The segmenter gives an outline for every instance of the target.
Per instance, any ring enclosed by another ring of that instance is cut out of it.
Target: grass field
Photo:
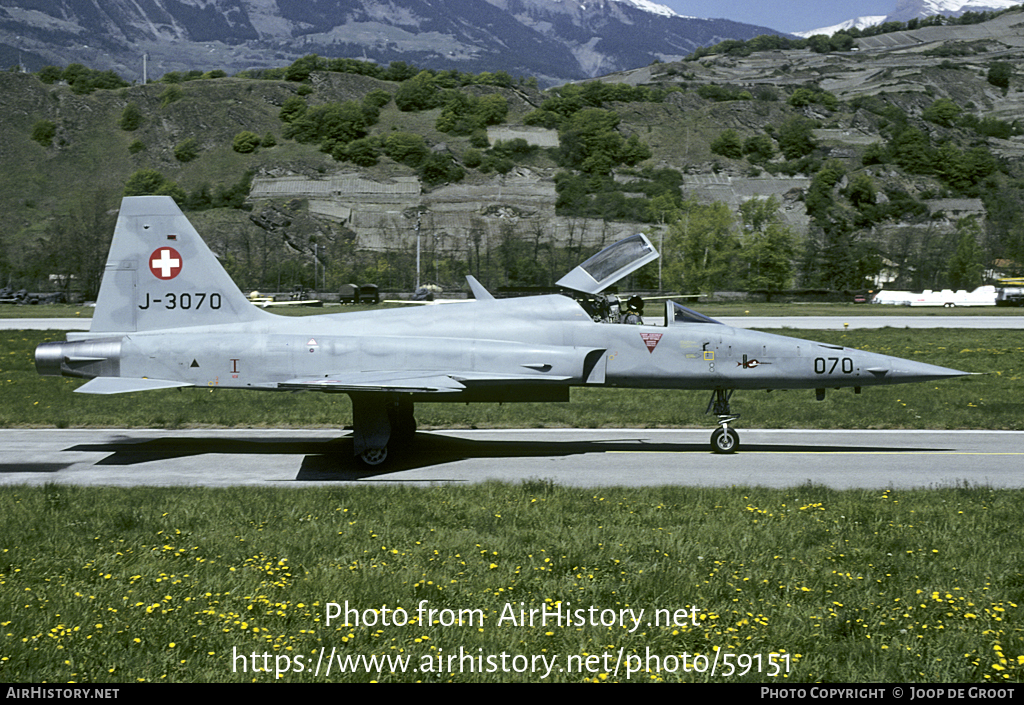
[[[338,487],[296,491],[266,488],[203,489],[12,487],[0,489],[0,682],[186,682],[526,681],[869,682],[1018,683],[1024,668],[1024,641],[1019,607],[1024,599],[1024,552],[1018,530],[1024,494],[967,487],[927,491],[833,491],[808,485],[790,490],[677,488],[579,490],[536,481],[519,485]],[[541,608],[564,616],[542,621]]]
[[[1017,683],[1024,672],[1024,551],[1019,530],[1024,493],[969,486],[916,491],[835,491],[824,488],[567,488],[537,479],[514,485],[275,488],[83,488],[61,485],[0,487],[0,682],[107,682],[612,681]],[[1021,429],[1024,423],[1022,336],[1018,331],[883,330],[792,334],[989,374],[934,383],[831,393],[819,404],[810,393],[737,393],[742,425],[765,427]],[[347,397],[182,390],[102,398],[71,394],[78,381],[37,377],[31,359],[36,343],[61,337],[51,332],[17,331],[0,334],[0,426],[341,426],[351,421]],[[570,404],[418,405],[417,418],[425,427],[708,426],[704,393],[582,389]]]

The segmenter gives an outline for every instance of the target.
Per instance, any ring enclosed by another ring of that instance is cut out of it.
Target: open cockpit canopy
[[[597,294],[639,268],[660,257],[647,236],[640,233],[619,241],[605,248],[578,266],[560,279],[556,284],[561,287],[586,294]]]

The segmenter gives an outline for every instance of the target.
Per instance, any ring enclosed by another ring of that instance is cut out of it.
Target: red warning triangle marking
[[[660,340],[663,334],[659,333],[639,333],[650,353],[652,353]]]

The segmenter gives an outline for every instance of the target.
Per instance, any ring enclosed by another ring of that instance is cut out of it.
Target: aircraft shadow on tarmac
[[[385,479],[393,473],[437,466],[461,460],[486,458],[507,459],[535,457],[555,457],[614,452],[633,453],[642,452],[712,455],[708,443],[656,442],[626,437],[610,440],[561,441],[516,441],[473,440],[423,432],[417,433],[413,442],[402,448],[393,443],[388,461],[378,468],[367,467],[354,457],[351,436],[327,440],[307,440],[282,437],[248,440],[193,437],[160,437],[147,440],[127,439],[95,444],[79,444],[66,450],[78,452],[106,452],[111,454],[95,464],[109,466],[130,466],[156,461],[210,454],[247,455],[304,455],[296,480],[313,481],[347,481],[369,479]],[[876,446],[784,444],[749,444],[742,447],[740,453],[897,453],[944,452],[939,448]]]

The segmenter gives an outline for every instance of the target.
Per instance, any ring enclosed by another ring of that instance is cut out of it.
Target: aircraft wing
[[[365,373],[329,376],[322,378],[297,378],[277,384],[278,389],[356,392],[398,392],[441,393],[461,392],[468,386],[463,383],[478,384],[514,382],[567,382],[572,378],[564,376],[553,377],[548,375],[488,373],[473,371],[444,373],[425,371],[420,372],[400,371],[378,371]]]

